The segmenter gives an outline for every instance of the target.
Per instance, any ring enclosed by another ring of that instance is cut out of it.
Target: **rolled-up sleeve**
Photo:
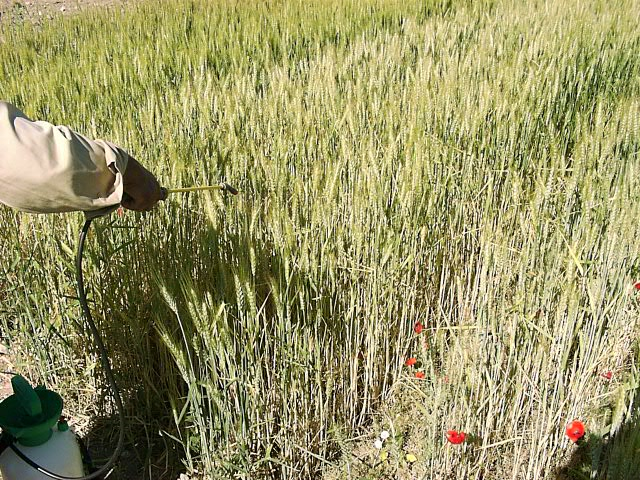
[[[89,212],[106,211],[121,203],[123,192],[123,177],[129,157],[124,150],[106,141],[89,139],[67,128],[40,121],[32,121],[10,103],[0,102],[0,202],[23,211],[38,213],[64,212],[78,210]]]

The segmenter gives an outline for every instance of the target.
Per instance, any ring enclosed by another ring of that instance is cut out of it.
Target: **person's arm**
[[[41,213],[62,212],[78,210],[89,212],[107,211],[122,203],[124,207],[136,210],[148,210],[161,198],[160,187],[155,177],[120,148],[106,141],[88,139],[66,127],[57,126],[41,121],[32,121],[11,104],[0,102],[0,202],[23,211]]]

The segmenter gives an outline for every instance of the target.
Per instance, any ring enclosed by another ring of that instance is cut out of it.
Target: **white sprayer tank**
[[[55,474],[67,477],[81,477],[85,475],[81,453],[77,439],[64,420],[59,420],[62,409],[62,399],[58,394],[40,387],[34,389],[21,376],[13,376],[12,383],[14,394],[0,403],[0,426],[5,437],[9,436],[15,439],[15,446],[27,457],[41,467]],[[0,472],[3,480],[50,480],[49,476],[39,472],[23,460],[10,448],[5,448],[0,454]]]
[[[17,448],[29,458],[42,467],[59,475],[71,477],[81,477],[85,474],[80,450],[75,435],[67,427],[66,432],[62,426],[62,431],[54,427],[52,437],[44,444],[34,447],[28,447],[18,444]],[[0,457],[0,471],[3,480],[51,480],[50,478],[34,469],[17,456],[13,450],[7,449]]]

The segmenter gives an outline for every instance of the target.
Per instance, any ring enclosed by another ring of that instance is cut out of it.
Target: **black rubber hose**
[[[89,217],[85,222],[80,233],[76,259],[76,277],[80,304],[87,324],[97,346],[106,377],[112,392],[119,418],[119,433],[117,445],[111,457],[107,463],[96,471],[85,476],[77,477],[68,477],[51,472],[40,466],[29,458],[16,447],[15,442],[10,443],[10,447],[16,454],[20,458],[37,471],[51,478],[58,480],[91,480],[103,476],[112,468],[122,450],[124,442],[125,416],[120,392],[115,379],[105,345],[92,317],[87,301],[83,275],[82,264],[85,242],[92,221]]]
[[[0,456],[7,448],[11,448],[10,447],[13,442],[13,438],[12,440],[8,435],[3,432],[4,433],[0,435]]]

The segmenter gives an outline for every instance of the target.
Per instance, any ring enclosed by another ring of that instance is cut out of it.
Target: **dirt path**
[[[67,15],[81,12],[93,7],[121,7],[134,2],[131,0],[0,0],[0,20],[6,18],[12,19],[13,18],[36,20],[39,18],[49,18],[59,14]]]

